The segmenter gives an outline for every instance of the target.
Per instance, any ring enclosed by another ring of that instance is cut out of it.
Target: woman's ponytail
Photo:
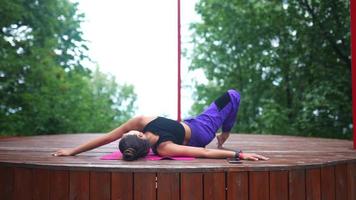
[[[127,148],[123,153],[123,158],[124,160],[131,161],[137,159],[136,156],[137,158],[137,153],[135,149],[131,148]]]
[[[131,161],[136,160],[142,157],[144,157],[148,154],[150,147],[148,140],[142,139],[141,139],[135,135],[127,135],[120,140],[119,144],[119,148],[120,150],[123,155],[123,159],[127,161]]]

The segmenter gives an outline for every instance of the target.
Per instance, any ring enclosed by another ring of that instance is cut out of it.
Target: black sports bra
[[[153,120],[146,125],[143,130],[143,132],[147,132],[148,131],[153,133],[154,134],[159,136],[159,138],[157,142],[152,148],[153,152],[158,155],[157,149],[160,144],[167,141],[171,141],[176,144],[183,144],[185,136],[185,130],[182,124],[174,120],[169,119],[162,117],[157,117],[157,118]]]

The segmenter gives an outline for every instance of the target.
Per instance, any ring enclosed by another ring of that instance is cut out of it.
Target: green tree
[[[132,115],[135,109],[134,103],[136,98],[133,87],[129,85],[118,86],[113,78],[102,73],[97,69],[93,72],[83,66],[81,61],[87,58],[86,54],[87,48],[80,29],[80,25],[85,16],[78,12],[76,3],[65,0],[44,1],[40,0],[18,0],[10,1],[0,0],[0,114],[0,134],[42,134],[76,132],[103,132],[117,126]]]
[[[134,87],[131,85],[118,85],[116,82],[114,77],[101,73],[98,68],[93,72],[93,76],[90,82],[90,89],[93,93],[93,95],[90,107],[92,110],[93,108],[92,112],[88,112],[90,119],[90,124],[87,125],[88,131],[92,132],[96,132],[104,130],[109,130],[115,128],[119,125],[125,122],[132,117],[136,109],[136,104],[135,104],[137,97],[134,91]]]
[[[191,70],[203,69],[209,82],[205,85],[196,84],[196,92],[197,104],[193,106],[193,112],[197,113],[209,102],[213,100],[218,94],[227,89],[234,88],[241,92],[242,100],[238,118],[239,123],[234,131],[267,133],[290,134],[345,138],[351,138],[351,99],[349,25],[349,1],[344,0],[332,1],[323,0],[319,1],[296,0],[292,1],[235,1],[201,0],[196,6],[196,10],[201,16],[202,21],[191,25],[195,33],[193,39],[195,47],[191,55],[192,59]]]

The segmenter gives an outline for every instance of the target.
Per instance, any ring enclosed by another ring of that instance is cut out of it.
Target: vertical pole
[[[178,107],[177,114],[177,120],[180,121],[181,121],[181,28],[180,11],[180,0],[178,0],[178,102],[177,109]]]
[[[354,24],[356,21],[355,17],[356,17],[355,11],[356,13],[356,6],[355,1],[351,0],[350,1],[350,11],[351,19],[350,23],[351,29],[351,54],[352,68],[351,73],[352,71],[352,102],[353,122],[353,137],[354,149],[356,149],[356,59],[356,41],[355,36],[356,32],[356,28],[355,24]]]

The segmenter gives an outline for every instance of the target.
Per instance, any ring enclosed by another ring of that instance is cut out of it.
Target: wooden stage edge
[[[0,199],[120,199],[220,199],[224,200],[237,199],[253,200],[276,199],[329,199],[356,200],[356,152],[353,148],[352,141],[344,140],[267,135],[233,134],[226,144],[226,148],[239,148],[247,152],[254,152],[270,157],[269,161],[242,161],[242,164],[230,164],[224,159],[196,159],[189,161],[177,161],[173,160],[151,161],[140,160],[132,162],[117,160],[100,160],[100,157],[117,150],[117,142],[112,143],[91,151],[71,157],[52,157],[51,153],[60,148],[66,148],[75,146],[98,136],[98,134],[70,134],[64,135],[21,137],[9,137],[0,139]],[[215,148],[215,140],[207,148]]]

